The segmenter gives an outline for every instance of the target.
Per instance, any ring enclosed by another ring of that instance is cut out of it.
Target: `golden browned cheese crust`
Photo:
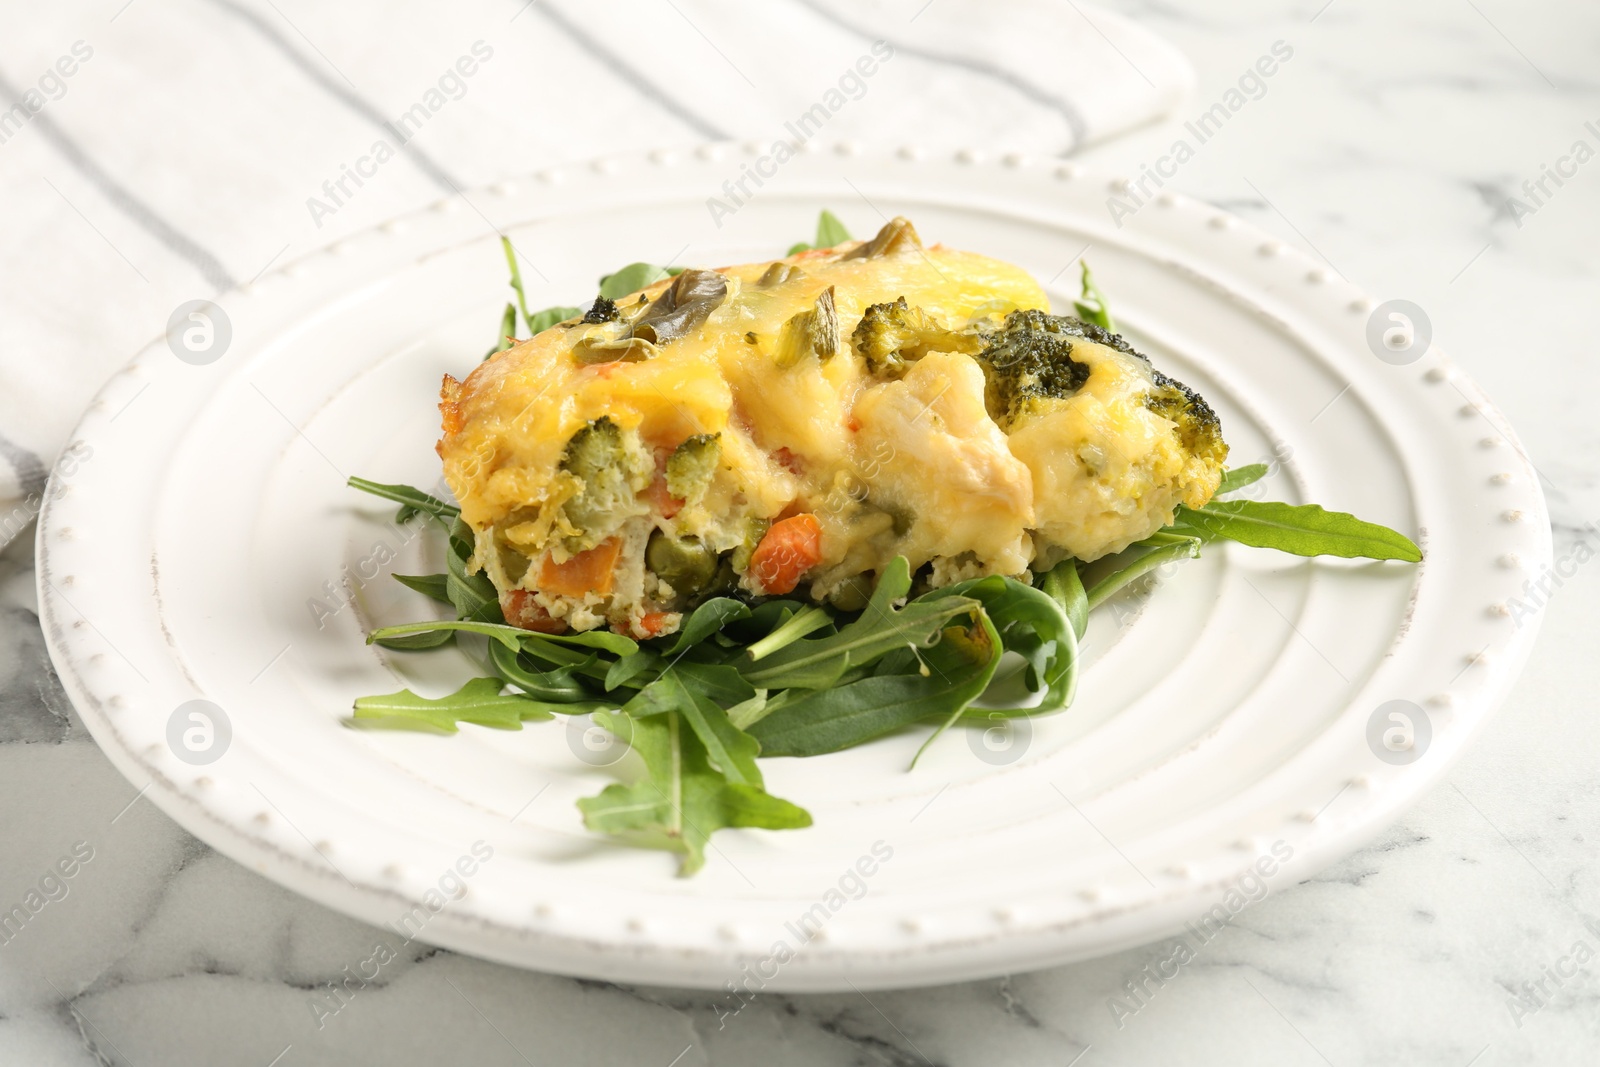
[[[1024,270],[985,256],[921,244],[899,219],[875,239],[785,259],[688,273],[623,299],[612,322],[564,322],[487,360],[460,383],[446,377],[441,393],[443,471],[479,541],[477,559],[501,591],[503,606],[582,629],[606,623],[639,634],[671,631],[688,605],[713,592],[775,593],[797,567],[796,593],[851,606],[874,575],[899,554],[936,584],[987,573],[1022,575],[1032,565],[1072,554],[1087,560],[1123,547],[1168,523],[1177,503],[1203,504],[1216,489],[1222,459],[1187,452],[1172,423],[1143,403],[1153,381],[1143,360],[1081,337],[1072,341],[1072,358],[1090,369],[1076,393],[1034,404],[1023,418],[1001,418],[987,396],[983,338],[1019,309],[1048,309],[1047,296]],[[861,323],[869,308],[902,299],[922,316],[887,359]]]

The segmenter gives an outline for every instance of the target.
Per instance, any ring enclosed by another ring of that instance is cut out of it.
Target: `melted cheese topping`
[[[445,433],[437,448],[465,519],[479,534],[479,557],[499,587],[539,592],[540,559],[567,560],[574,533],[561,508],[583,485],[561,466],[567,443],[587,425],[606,416],[620,428],[638,496],[613,508],[602,531],[627,541],[610,617],[673,605],[673,593],[634,561],[652,528],[698,539],[718,554],[749,544],[753,522],[810,512],[821,526],[821,558],[806,575],[812,595],[821,598],[903,553],[915,568],[932,561],[935,582],[984,573],[1022,574],[1044,552],[1092,558],[1147,535],[1168,520],[1177,501],[1203,502],[1214,491],[1218,472],[1182,450],[1171,423],[1141,405],[1151,377],[1143,362],[1087,341],[1073,341],[1073,357],[1093,367],[1084,389],[1002,429],[985,408],[985,372],[975,357],[956,351],[928,351],[898,379],[872,375],[849,338],[868,306],[903,298],[952,331],[1018,309],[1048,309],[1045,293],[1025,271],[987,256],[914,246],[873,256],[846,258],[856,244],[784,260],[800,270],[774,282],[770,262],[721,268],[728,294],[699,327],[634,361],[587,362],[607,347],[671,282],[663,281],[622,301],[624,321],[593,324],[571,319],[487,360],[460,383],[447,378],[442,394]],[[718,467],[703,495],[668,514],[646,487],[673,449],[695,434],[718,434]],[[831,289],[843,341],[831,358],[784,347],[784,324],[812,308]],[[547,612],[588,623],[559,597],[540,596]],[[603,598],[585,597],[583,611],[604,611]],[[746,574],[743,587],[761,592]]]

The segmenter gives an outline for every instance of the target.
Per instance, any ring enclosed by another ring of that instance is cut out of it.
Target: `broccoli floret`
[[[1007,427],[1042,399],[1070,397],[1083,387],[1090,375],[1091,367],[1072,358],[1072,340],[1086,337],[1082,328],[1089,324],[1037,310],[1013,311],[997,331],[990,331],[987,344],[978,355],[986,376],[986,405],[997,422]]]
[[[618,517],[624,515],[634,504],[636,494],[647,482],[648,472],[642,471],[638,459],[625,445],[621,429],[610,417],[601,417],[592,421],[576,432],[566,445],[560,467],[578,481],[577,492],[562,504],[567,523],[578,532],[563,538],[562,545],[569,552],[576,553],[592,548],[606,536]]]
[[[869,305],[852,334],[852,345],[865,361],[869,372],[882,377],[897,378],[903,377],[912,361],[919,359],[929,351],[952,351],[973,354],[981,348],[981,339],[973,332],[947,330],[923,309],[909,305],[903,296],[892,303]]]
[[[1185,450],[1220,466],[1226,461],[1228,450],[1222,436],[1219,418],[1200,395],[1183,383],[1169,377],[1158,370],[1153,370],[1154,387],[1145,400],[1145,407],[1176,424],[1176,431]]]
[[[1068,398],[1082,388],[1090,376],[1090,366],[1071,358],[1074,339],[1105,346],[1144,364],[1152,374],[1152,389],[1143,401],[1148,409],[1172,422],[1186,451],[1221,464],[1228,452],[1221,436],[1220,420],[1206,402],[1190,388],[1153,368],[1149,358],[1135,350],[1124,338],[1097,325],[1069,316],[1056,316],[1036,309],[1011,312],[1001,327],[985,329],[988,344],[978,356],[986,375],[986,404],[992,416],[1006,428],[1042,400]]]
[[[687,501],[697,498],[704,493],[716,471],[720,456],[720,434],[697,434],[688,438],[676,448],[666,463],[665,478],[667,489],[672,497]]]
[[[597,296],[592,306],[583,316],[581,321],[586,324],[599,324],[614,321],[618,318],[619,314],[616,302],[604,296]]]

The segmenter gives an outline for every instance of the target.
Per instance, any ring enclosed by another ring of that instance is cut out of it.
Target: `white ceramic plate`
[[[757,156],[733,145],[619,158],[539,173],[441,203],[320,251],[219,299],[233,335],[220,359],[194,366],[158,340],[104,387],[73,438],[82,462],[58,480],[39,529],[40,596],[51,654],[86,723],[118,767],[179,823],[240,862],[329,906],[451,948],[539,969],[623,981],[801,990],[929,984],[1046,966],[1149,941],[1304,877],[1380,831],[1451,765],[1508,690],[1534,639],[1506,605],[1551,556],[1547,516],[1535,475],[1510,430],[1477,388],[1423,341],[1383,361],[1367,343],[1374,303],[1319,263],[1209,206],[1167,195],[1114,226],[1107,180],[1058,161],[816,151],[797,156],[719,228],[706,205]],[[363,645],[365,628],[427,614],[430,605],[385,575],[442,570],[440,551],[390,524],[391,508],[344,488],[346,475],[435,485],[438,378],[470,369],[491,339],[507,290],[493,223],[518,242],[533,306],[584,301],[599,274],[632,259],[714,265],[774,256],[809,233],[822,206],[865,236],[895,212],[911,215],[924,237],[1014,261],[1033,271],[1067,308],[1084,250],[1134,342],[1219,409],[1236,464],[1282,456],[1268,495],[1352,511],[1411,533],[1427,550],[1423,566],[1307,561],[1231,546],[1177,569],[1152,592],[1093,618],[1081,691],[1071,712],[1004,731],[952,731],[908,774],[921,730],[821,759],[765,761],[770,789],[814,813],[811,830],[720,832],[701,875],[677,879],[674,856],[620,847],[585,832],[574,805],[629,766],[604,767],[564,721],[507,733],[467,726],[455,737],[356,731],[342,725],[354,696],[410,686],[441,693],[472,674],[464,653],[392,654]],[[222,708],[209,743],[189,700]],[[1406,727],[1416,732],[1411,750],[1368,740]]]

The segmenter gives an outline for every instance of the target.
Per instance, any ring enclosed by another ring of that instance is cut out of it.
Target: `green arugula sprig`
[[[635,777],[578,802],[586,827],[628,843],[674,851],[685,876],[701,868],[711,834],[729,827],[788,829],[812,825],[805,809],[767,793],[758,758],[832,753],[926,723],[933,728],[916,757],[961,720],[1054,713],[1072,704],[1079,680],[1080,648],[1091,610],[1168,563],[1194,558],[1206,546],[1222,540],[1297,554],[1417,561],[1418,546],[1396,531],[1315,506],[1225,498],[1267,476],[1267,464],[1252,464],[1225,472],[1214,500],[1200,508],[1181,508],[1167,528],[1088,568],[1068,557],[1026,583],[1002,575],[973,579],[912,596],[913,574],[904,556],[885,568],[865,609],[855,613],[787,598],[715,597],[689,612],[675,634],[640,641],[605,630],[550,635],[506,625],[493,584],[472,568],[474,536],[455,506],[409,486],[350,479],[350,486],[400,505],[396,522],[427,516],[448,533],[446,573],[393,576],[404,585],[452,608],[454,617],[384,627],[369,634],[369,643],[407,652],[435,648],[466,637],[484,640],[484,674],[443,697],[426,698],[408,690],[356,699],[351,726],[455,733],[462,722],[503,730],[561,715],[589,715],[638,754]],[[519,312],[532,333],[579,313],[573,307],[528,314],[513,249],[504,241],[516,303],[507,305],[501,333],[510,336]],[[677,271],[637,262],[600,279],[600,295],[616,300]],[[1018,657],[1026,698],[998,708],[980,705],[1008,652]],[[1084,263],[1078,316],[1114,331],[1106,301]],[[789,252],[832,247],[850,238],[838,219],[824,210],[813,245],[797,244]]]
[[[831,212],[825,209],[820,212],[813,243],[800,242],[793,245],[786,251],[786,256],[792,256],[798,253],[818,249],[829,249],[852,239],[851,234],[841,221]]]

